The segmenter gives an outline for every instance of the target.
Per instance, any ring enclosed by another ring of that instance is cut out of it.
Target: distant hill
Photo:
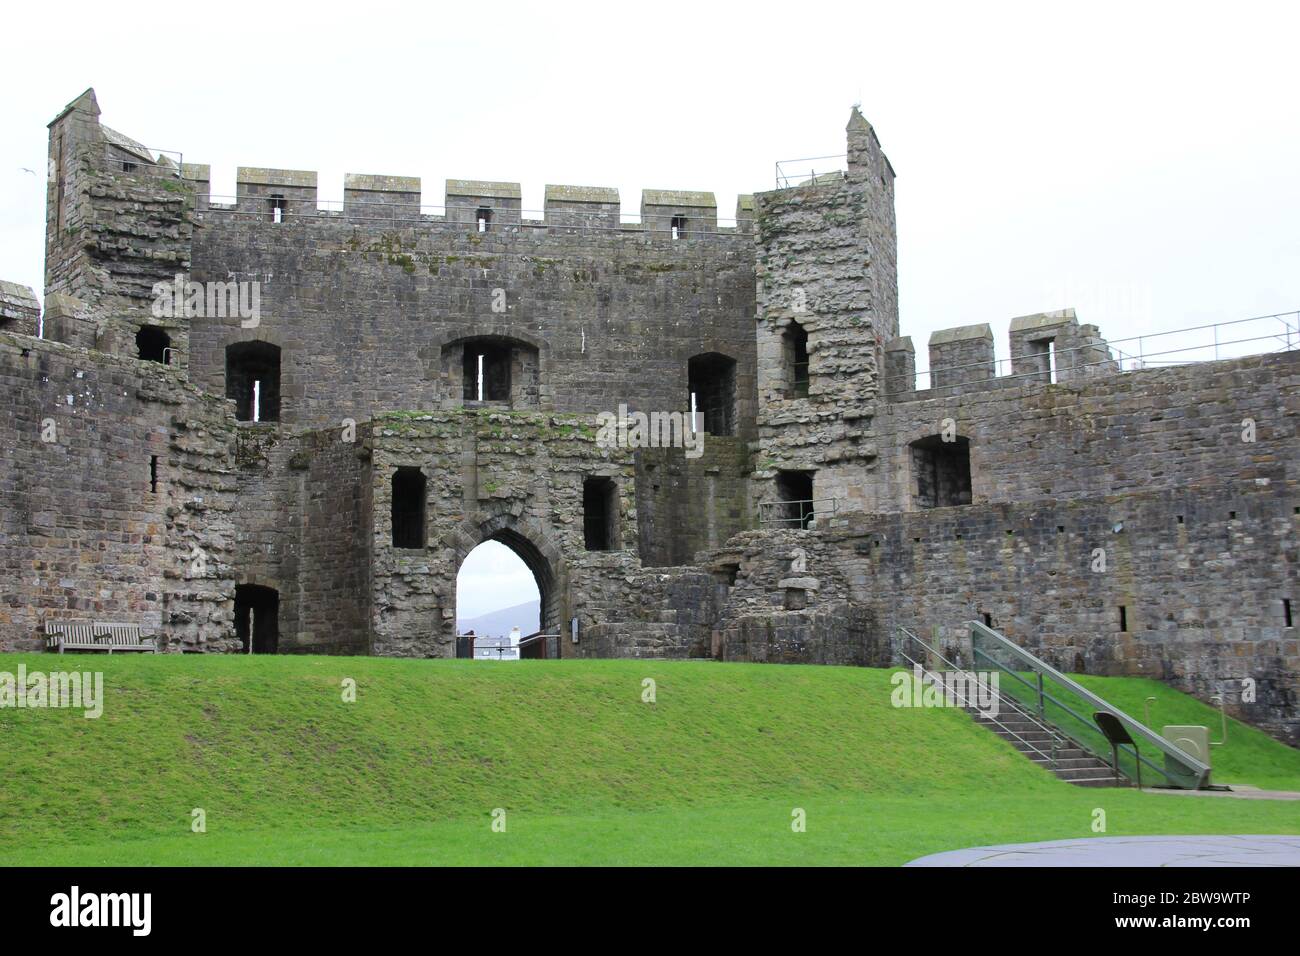
[[[458,633],[463,634],[472,629],[476,635],[502,637],[508,635],[512,627],[518,626],[523,636],[539,631],[540,607],[538,599],[471,618],[457,618]]]

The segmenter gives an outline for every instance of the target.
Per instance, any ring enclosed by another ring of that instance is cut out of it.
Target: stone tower
[[[753,493],[763,519],[797,527],[808,520],[807,507],[781,504],[806,499],[839,499],[839,506],[861,511],[871,504],[864,476],[872,471],[877,453],[868,436],[876,401],[881,394],[884,345],[898,335],[894,172],[871,126],[855,107],[847,127],[847,170],[815,177],[800,185],[755,196],[757,247],[757,368],[759,453],[755,466]]]

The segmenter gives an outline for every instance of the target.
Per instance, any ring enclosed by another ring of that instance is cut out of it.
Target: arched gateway
[[[545,656],[549,658],[568,656],[562,636],[569,613],[568,583],[561,552],[548,535],[532,522],[509,513],[491,516],[477,515],[461,523],[454,536],[455,566],[458,573],[467,556],[480,544],[489,540],[496,541],[508,547],[523,561],[535,578],[540,598],[540,622],[542,633],[548,636]],[[454,614],[451,619],[453,626],[456,619]]]

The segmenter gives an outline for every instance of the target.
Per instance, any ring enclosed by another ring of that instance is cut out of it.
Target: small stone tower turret
[[[758,384],[760,452],[757,459],[754,487],[761,518],[795,526],[808,520],[804,510],[779,504],[805,498],[839,498],[842,505],[864,504],[863,471],[874,467],[875,450],[867,435],[875,404],[883,392],[884,345],[898,335],[894,172],[871,127],[855,107],[847,125],[847,170],[815,177],[799,185],[756,195]]]

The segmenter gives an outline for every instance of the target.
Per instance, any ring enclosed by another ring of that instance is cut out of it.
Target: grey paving
[[[1064,867],[1181,867],[1185,866],[1254,867],[1300,866],[1300,836],[1260,835],[1219,835],[1215,836],[1160,836],[1100,837],[968,848],[929,855],[909,862],[907,866],[958,867],[1010,867],[1021,866]]]

